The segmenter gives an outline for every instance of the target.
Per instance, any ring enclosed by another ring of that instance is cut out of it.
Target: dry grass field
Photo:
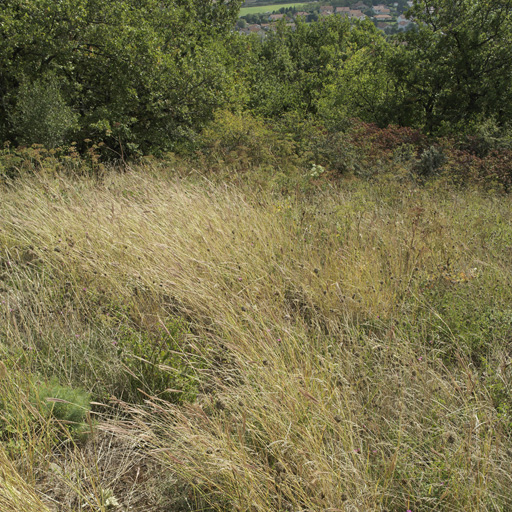
[[[351,512],[512,511],[512,213],[510,197],[472,189],[458,190],[439,185],[350,178],[333,182],[310,176],[308,190],[283,188],[248,175],[217,180],[207,174],[138,168],[96,178],[44,175],[23,177],[0,189],[0,510],[16,512],[65,511],[136,511]]]

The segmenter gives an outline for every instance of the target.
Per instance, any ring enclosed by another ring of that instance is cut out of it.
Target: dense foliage
[[[51,147],[73,140],[104,140],[114,151],[166,149],[171,141],[182,140],[230,96],[233,78],[225,69],[225,49],[220,45],[223,35],[232,27],[238,11],[238,3],[193,1],[127,0],[65,0],[58,2],[51,0],[8,0],[0,4],[0,94],[3,100],[0,106],[0,137],[22,143],[42,143]]]
[[[348,120],[356,118],[384,127],[390,124],[413,127],[427,134],[474,133],[490,119],[500,130],[507,127],[512,113],[512,53],[512,0],[416,0],[409,14],[416,22],[415,29],[388,38],[369,21],[356,22],[334,15],[312,24],[299,19],[292,28],[283,21],[263,37],[239,35],[234,29],[240,5],[240,1],[158,0],[115,0],[108,2],[100,0],[7,0],[0,5],[0,139],[20,145],[38,143],[50,149],[77,141],[79,150],[85,150],[89,141],[102,143],[112,158],[198,147],[198,135],[219,110],[251,113],[271,120],[290,112],[300,119],[312,119],[334,131],[346,129]]]
[[[418,30],[409,32],[403,37],[404,44],[398,58],[393,59],[392,73],[404,94],[404,101],[409,104],[408,117],[401,118],[401,122],[411,122],[423,127],[428,131],[438,130],[445,125],[452,130],[462,129],[468,124],[487,117],[494,117],[502,124],[510,121],[512,103],[511,102],[512,55],[510,51],[512,40],[512,0],[464,0],[460,1],[446,0],[424,0],[416,3],[411,13],[419,22]]]

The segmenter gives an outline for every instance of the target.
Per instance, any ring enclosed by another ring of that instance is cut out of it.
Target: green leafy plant
[[[65,431],[70,433],[75,440],[83,439],[90,429],[88,415],[91,408],[91,397],[90,393],[78,388],[60,385],[56,379],[53,379],[48,382],[34,382],[30,398],[30,401],[42,412],[43,416],[58,421]]]
[[[195,133],[227,99],[233,79],[227,71],[227,54],[223,42],[235,21],[240,2],[156,1],[113,0],[108,2],[89,2],[81,0],[38,0],[30,3],[8,0],[0,4],[0,88],[4,102],[0,106],[0,139],[26,144],[39,143],[52,147],[62,144],[78,123],[77,142],[82,143],[88,138],[96,142],[104,141],[110,149],[109,158],[124,158],[130,154],[166,150],[193,137]]]
[[[433,146],[429,148],[424,150],[416,164],[414,170],[417,175],[422,178],[430,178],[441,171],[446,160],[446,158],[441,148]]]
[[[205,365],[199,353],[187,343],[188,330],[185,323],[179,319],[170,319],[153,333],[146,331],[142,331],[126,326],[122,327],[118,347],[118,354],[128,374],[128,385],[127,394],[134,399],[139,399],[149,393],[158,395],[174,402],[192,401],[196,395],[198,387],[198,379],[197,370]]]

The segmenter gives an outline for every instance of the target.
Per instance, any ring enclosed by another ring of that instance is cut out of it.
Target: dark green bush
[[[91,422],[89,416],[91,408],[91,395],[82,389],[61,385],[56,378],[45,381],[19,371],[14,363],[8,362],[7,366],[2,364],[1,368],[3,373],[0,377],[0,439],[6,442],[7,447],[17,453],[36,438],[44,438],[49,447],[65,439],[71,439],[75,441],[83,441],[90,431]]]
[[[78,116],[66,103],[61,93],[58,80],[52,76],[32,81],[26,81],[20,86],[17,96],[16,106],[11,117],[12,123],[16,128],[17,136],[19,142],[26,145],[40,144],[49,149],[59,146],[66,142],[70,142],[74,131],[78,128]]]
[[[414,168],[415,173],[421,178],[429,178],[439,173],[443,168],[443,166],[446,161],[446,157],[441,149],[435,146],[431,146],[431,147],[423,151]]]

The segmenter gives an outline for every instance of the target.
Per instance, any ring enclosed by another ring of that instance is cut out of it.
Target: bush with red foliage
[[[443,149],[447,157],[447,162],[446,171],[452,177],[454,182],[459,185],[472,184],[476,184],[488,188],[498,189],[507,193],[512,190],[512,150],[506,149],[494,149],[484,154],[478,150],[475,146],[465,144],[458,144],[451,140],[443,139]]]
[[[425,149],[427,141],[426,136],[414,128],[391,125],[385,128],[380,128],[377,124],[358,121],[354,121],[352,131],[354,145],[366,148],[371,147],[374,153],[380,152],[384,155],[391,156],[396,149],[405,144],[411,145],[418,149]]]

